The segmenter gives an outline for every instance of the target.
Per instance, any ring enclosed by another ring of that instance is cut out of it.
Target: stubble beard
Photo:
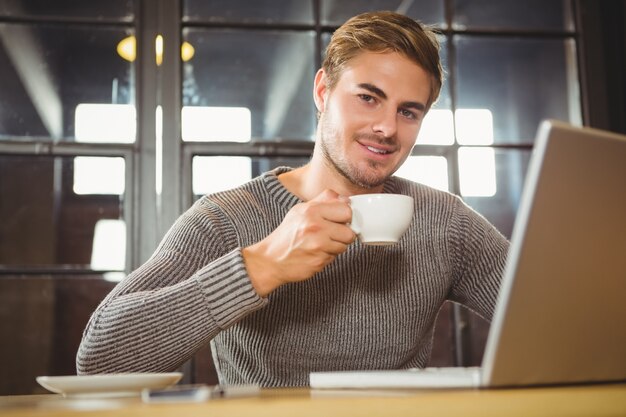
[[[320,144],[325,163],[333,170],[341,175],[351,183],[363,189],[371,189],[379,187],[384,184],[389,176],[376,174],[380,164],[374,161],[367,161],[368,169],[362,169],[352,164],[342,156],[338,148],[339,134],[327,119],[326,113],[322,113],[320,117]],[[354,142],[361,137],[357,134],[350,139]]]

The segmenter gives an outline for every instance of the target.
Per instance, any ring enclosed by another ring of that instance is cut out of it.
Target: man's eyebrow
[[[426,108],[426,105],[422,103],[418,102],[409,101],[407,102],[402,103],[402,107],[407,108],[412,108],[418,111],[424,112]]]
[[[357,86],[369,91],[374,94],[375,94],[383,99],[387,99],[387,95],[384,91],[372,84],[368,83],[361,83]],[[412,101],[402,102],[401,106],[404,108],[412,108],[419,111],[425,111],[426,105],[422,103]]]
[[[384,99],[387,99],[387,96],[385,92],[379,88],[372,84],[368,83],[362,83],[358,84],[358,87],[365,89],[375,94]]]

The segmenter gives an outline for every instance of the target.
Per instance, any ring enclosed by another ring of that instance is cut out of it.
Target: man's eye
[[[399,112],[402,116],[411,119],[417,119],[417,115],[413,112],[405,109],[400,109]]]
[[[370,102],[374,101],[374,97],[370,95],[364,94],[358,94],[359,98],[364,101],[369,103]]]

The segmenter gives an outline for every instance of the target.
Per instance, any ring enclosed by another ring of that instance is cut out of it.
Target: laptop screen
[[[626,292],[626,137],[588,128],[576,128],[556,121],[544,121],[539,128],[512,237],[508,261],[483,360],[483,384],[491,386],[527,385],[619,380],[626,380],[626,304],[623,299]]]

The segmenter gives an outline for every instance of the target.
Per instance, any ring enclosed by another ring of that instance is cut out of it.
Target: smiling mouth
[[[382,149],[377,148],[370,146],[366,146],[367,149],[377,154],[384,155],[391,153],[391,151],[389,151]]]

